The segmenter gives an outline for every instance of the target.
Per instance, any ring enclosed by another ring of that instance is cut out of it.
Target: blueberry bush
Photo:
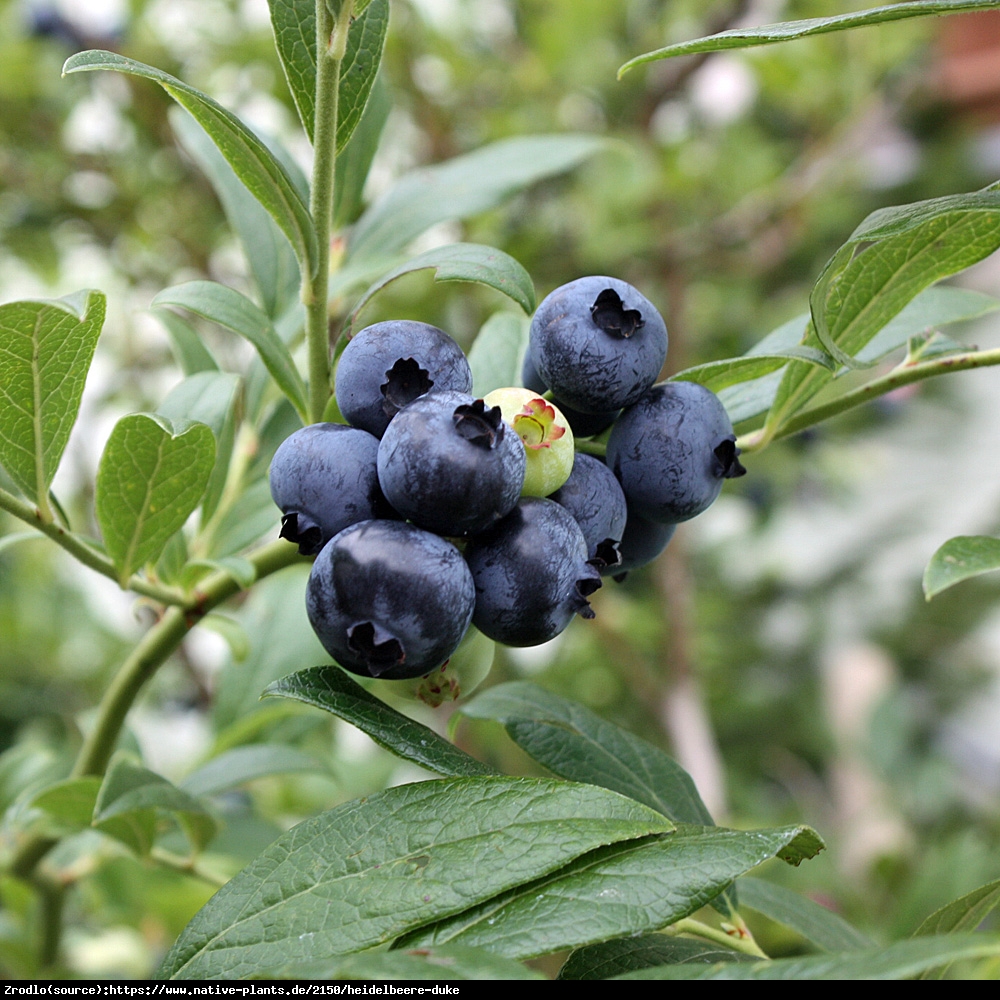
[[[159,978],[474,979],[481,978],[834,979],[996,974],[1000,939],[979,927],[1000,901],[1000,881],[964,891],[905,930],[859,928],[794,886],[797,873],[766,880],[748,874],[768,860],[800,866],[825,848],[821,834],[798,821],[743,830],[717,825],[690,774],[657,745],[569,697],[528,680],[489,677],[501,647],[530,647],[597,627],[602,614],[669,545],[677,525],[699,516],[725,491],[750,483],[766,449],[909,385],[1000,362],[1000,350],[967,348],[938,330],[998,308],[985,294],[942,283],[1000,249],[1000,184],[913,200],[854,217],[786,320],[757,342],[692,365],[658,310],[657,292],[604,271],[600,237],[577,274],[563,271],[558,225],[538,252],[530,246],[559,214],[564,178],[613,153],[612,143],[587,130],[504,138],[401,174],[371,198],[380,142],[393,119],[384,64],[390,0],[268,0],[277,54],[311,157],[309,178],[289,148],[182,78],[117,52],[86,47],[65,60],[64,77],[133,82],[138,101],[159,87],[174,104],[171,134],[214,189],[247,267],[228,282],[217,261],[148,296],[182,376],[141,412],[124,413],[111,426],[82,511],[62,504],[52,486],[65,462],[110,303],[100,290],[0,304],[0,509],[22,526],[0,540],[6,557],[40,536],[138,599],[146,629],[126,651],[81,729],[44,750],[24,736],[0,756],[4,800],[2,961],[10,977],[63,976],[74,922],[87,923],[87,894],[126,895],[127,864],[142,860],[147,894],[180,898],[155,945]],[[186,775],[173,782],[148,765],[128,727],[142,693],[184,662],[186,643],[206,629],[225,637],[238,664],[217,694],[215,741]],[[626,83],[687,58],[668,90],[710,54],[919,17],[998,7],[974,0],[922,0],[753,28],[735,26],[631,58],[618,72]],[[361,783],[332,809],[317,725],[335,716],[423,776],[379,791]],[[975,536],[949,540],[927,566],[927,596],[1000,566],[997,539]],[[305,783],[282,830],[252,814],[240,788],[264,779],[279,804],[290,775]],[[458,722],[499,724],[521,755],[468,752]],[[505,233],[495,210],[517,198],[542,212],[543,226]],[[426,237],[471,218],[506,247]],[[453,340],[441,300],[452,281],[469,288],[449,318],[477,335]],[[225,608],[261,602],[249,632]],[[418,73],[433,93],[442,63],[429,59]],[[534,279],[518,260],[517,247],[545,261]],[[425,724],[427,706],[451,715],[451,727]],[[548,184],[553,208],[532,200]],[[535,283],[556,289],[538,303]]]

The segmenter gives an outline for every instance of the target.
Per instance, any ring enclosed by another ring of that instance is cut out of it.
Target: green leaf
[[[191,587],[209,573],[220,570],[227,573],[244,589],[248,589],[256,581],[256,569],[250,561],[239,557],[230,556],[217,559],[205,559],[191,560],[187,562],[180,577],[182,585],[186,587]]]
[[[490,316],[479,331],[468,354],[468,360],[473,376],[473,393],[478,397],[483,397],[495,389],[519,385],[521,380],[520,366],[528,338],[529,323],[526,317],[510,312],[497,312]]]
[[[874,948],[871,940],[835,913],[805,897],[776,884],[749,877],[738,881],[740,907],[748,907],[793,930],[824,951],[834,953]]]
[[[666,820],[639,804],[601,789],[555,781],[498,777],[446,779],[396,787],[341,806],[292,828],[221,889],[191,921],[165,959],[159,975],[172,978],[241,978],[272,968],[364,950],[391,940],[421,924],[450,915],[522,883],[542,877],[600,845],[646,836],[670,828]]]
[[[912,0],[908,2],[892,4],[830,17],[806,19],[753,27],[732,29],[686,42],[674,44],[637,56],[625,63],[618,71],[619,79],[633,68],[659,60],[685,55],[773,44],[810,36],[908,18],[997,8],[997,0]]]
[[[178,314],[168,309],[151,309],[150,312],[167,330],[175,358],[184,375],[189,376],[205,371],[219,371],[219,365],[194,328]]]
[[[514,300],[529,315],[535,308],[535,293],[531,278],[519,262],[501,250],[477,244],[456,243],[430,250],[408,260],[387,272],[366,290],[351,312],[352,323],[372,297],[397,278],[416,271],[431,268],[435,270],[435,282],[464,281],[481,283],[494,288]]]
[[[171,535],[178,531],[202,499],[214,465],[215,443],[211,430],[203,424],[192,424],[181,433],[174,432],[165,419],[145,414],[134,414],[123,418],[115,425],[101,459],[96,480],[96,516],[102,532],[107,552],[116,567],[122,587],[126,587],[133,572],[159,557]]]
[[[0,553],[7,549],[16,545],[23,541],[44,539],[46,536],[38,531],[28,530],[30,531],[17,532],[11,533],[0,537]]]
[[[804,345],[823,349],[849,367],[869,366],[872,361],[857,360],[857,356],[902,309],[927,287],[980,261],[1000,247],[1000,191],[987,188],[970,194],[950,196],[879,210],[868,216],[824,268],[810,296],[813,328]],[[832,378],[830,372],[795,361],[788,364],[766,422],[772,434]]]
[[[307,409],[305,386],[288,349],[266,314],[250,300],[235,290],[212,281],[192,281],[163,290],[153,300],[153,306],[169,306],[185,309],[213,322],[245,338],[255,347],[263,363],[281,390],[291,402],[305,421]]]
[[[793,347],[782,353],[745,355],[740,357],[705,363],[679,372],[671,376],[669,380],[682,380],[696,382],[716,392],[731,386],[760,378],[784,367],[792,358],[825,368],[833,373],[839,367],[829,356],[820,351],[806,347]]]
[[[450,947],[371,952],[362,954],[335,956],[325,960],[297,965],[287,965],[275,970],[268,970],[262,978],[306,980],[418,980],[423,981],[444,980],[537,980],[546,978],[543,974],[484,949],[457,946]]]
[[[171,109],[170,120],[173,129],[185,151],[192,157],[209,180],[221,203],[230,226],[239,239],[259,293],[265,312],[274,319],[297,303],[300,284],[299,264],[290,244],[272,217],[244,185],[209,136],[190,117],[179,109]]]
[[[315,759],[289,746],[261,744],[239,747],[213,758],[181,782],[180,788],[191,796],[214,795],[253,780],[274,775],[299,772],[312,773],[323,773],[327,770]]]
[[[333,216],[335,228],[341,228],[355,221],[361,212],[363,205],[363,192],[391,107],[389,90],[381,75],[376,77],[365,111],[347,145],[337,159],[335,199]]]
[[[398,756],[438,774],[457,777],[496,774],[494,770],[464,752],[426,726],[398,712],[366,691],[336,666],[323,666],[300,671],[272,683],[264,691],[261,697],[282,697],[300,701],[329,712],[359,728],[385,749]]]
[[[22,301],[0,305],[0,464],[23,493],[38,506],[46,506],[48,491],[76,420],[87,375],[104,320],[106,303],[102,293],[85,291],[83,308],[77,298],[48,301]]]
[[[545,879],[520,886],[406,938],[405,947],[456,943],[484,947],[512,958],[523,959],[619,937],[658,930],[680,920],[715,898],[736,878],[766,860],[778,856],[795,863],[818,852],[823,846],[815,832],[805,827],[739,831],[716,828],[678,827],[676,833],[637,843],[620,844],[595,851]]]
[[[213,560],[220,563],[226,557],[239,553],[271,532],[277,537],[280,514],[271,497],[268,481],[265,477],[247,486],[225,515],[213,539]]]
[[[559,972],[558,979],[570,981],[608,979],[622,973],[664,964],[684,964],[689,963],[708,964],[737,961],[755,961],[752,957],[703,941],[681,937],[670,937],[660,934],[652,934],[613,940],[578,949],[572,953]]]
[[[913,938],[967,931],[974,931],[982,922],[1000,903],[1000,878],[977,888],[940,908],[923,921],[913,934]],[[943,965],[933,970],[927,970],[920,976],[924,979],[943,979],[948,967]]]
[[[100,70],[118,71],[156,82],[201,125],[230,165],[240,180],[271,216],[292,245],[304,273],[311,275],[315,272],[317,251],[315,233],[307,207],[284,167],[252,131],[235,116],[205,94],[160,70],[111,52],[91,50],[74,54],[64,63],[63,74]]]
[[[46,813],[45,833],[50,836],[64,836],[90,827],[101,781],[99,777],[69,778],[48,786],[31,799],[30,806]]]
[[[346,146],[363,113],[379,67],[389,19],[389,0],[371,0],[363,5],[356,5],[354,19],[349,31],[346,51],[341,65],[338,104],[337,153]],[[315,129],[315,99],[317,70],[315,0],[269,0],[272,24],[279,56],[301,121],[312,142]]]
[[[203,519],[211,517],[223,492],[228,475],[234,440],[236,420],[235,411],[241,385],[239,375],[214,371],[202,371],[185,379],[173,388],[157,409],[158,414],[165,417],[175,426],[181,426],[186,422],[202,423],[209,427],[216,439],[216,456],[203,503]]]
[[[571,170],[607,145],[607,141],[595,136],[566,134],[533,136],[502,140],[440,164],[408,172],[363,214],[355,227],[348,245],[349,259],[374,258],[379,259],[399,253],[416,238],[437,223],[451,219],[464,219],[490,210],[533,183]]]
[[[927,600],[965,579],[1000,569],[1000,539],[987,536],[957,536],[944,543],[933,555],[925,570],[923,581],[924,594]]]
[[[931,968],[962,959],[990,958],[1000,955],[1000,940],[984,935],[964,935],[944,938],[927,937],[897,942],[884,948],[833,956],[814,956],[749,963],[733,963],[702,968],[690,965],[676,966],[668,965],[627,973],[615,978],[654,980],[677,979],[740,980],[896,980],[914,977]]]
[[[94,825],[124,842],[144,855],[152,845],[152,818],[158,809],[177,814],[195,849],[200,849],[214,836],[216,825],[212,817],[198,801],[159,775],[137,765],[124,754],[118,754],[111,762],[97,798],[94,811]]]
[[[678,822],[711,825],[713,821],[689,775],[663,751],[602,718],[580,704],[564,699],[529,682],[511,682],[486,690],[460,709],[467,717],[499,720],[518,745],[537,761],[559,776],[605,787],[640,801]]]

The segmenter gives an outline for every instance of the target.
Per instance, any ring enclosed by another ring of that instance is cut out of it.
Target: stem
[[[86,566],[120,584],[119,576],[111,560],[93,548],[79,536],[69,531],[53,520],[46,520],[42,511],[20,500],[5,490],[0,489],[0,508],[19,518],[50,538]],[[165,586],[150,582],[137,575],[133,575],[128,582],[128,589],[143,596],[149,597],[166,605],[183,605],[189,598],[179,589]]]
[[[1000,348],[990,350],[968,352],[919,363],[902,364],[885,375],[871,380],[858,388],[850,391],[827,403],[801,412],[778,427],[771,438],[765,441],[763,428],[743,437],[736,443],[744,451],[751,452],[762,449],[769,441],[789,436],[903,386],[950,372],[1000,365]]]
[[[46,970],[57,963],[62,927],[62,914],[65,891],[63,886],[44,877],[36,877],[32,881],[38,895],[38,901],[41,911],[40,929],[41,935],[39,950],[39,970]]]
[[[317,265],[315,274],[303,289],[303,301],[307,309],[306,334],[309,365],[309,407],[311,420],[321,422],[330,394],[330,358],[328,304],[330,245],[336,174],[338,101],[341,68],[354,1],[347,0],[335,22],[325,0],[316,0],[317,74],[314,128],[314,159],[310,211],[317,238]]]
[[[740,928],[737,934],[730,934],[723,930],[715,928],[691,918],[685,918],[670,926],[670,931],[677,934],[688,933],[715,942],[739,952],[763,959],[769,960],[769,956],[761,950],[745,925]]]

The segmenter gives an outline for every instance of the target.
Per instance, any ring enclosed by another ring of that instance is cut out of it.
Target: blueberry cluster
[[[654,383],[667,355],[667,327],[652,304],[623,280],[599,276],[582,278],[552,292],[533,317],[522,379],[526,388],[506,388],[475,400],[469,363],[452,337],[430,325],[409,321],[380,322],[359,332],[347,345],[337,366],[335,390],[338,407],[349,424],[317,423],[292,434],[277,450],[270,471],[271,496],[283,512],[281,535],[315,558],[307,589],[307,615],[321,642],[338,663],[355,674],[391,680],[422,677],[449,660],[471,624],[492,640],[513,646],[535,645],[557,636],[575,615],[594,617],[587,599],[609,574],[616,578],[658,556],[678,524],[705,510],[719,494],[723,480],[744,474],[730,421],[715,394],[693,382]],[[573,449],[575,438],[590,437],[609,428],[606,462]]]

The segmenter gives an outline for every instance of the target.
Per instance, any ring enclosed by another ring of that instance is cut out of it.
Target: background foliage
[[[692,774],[716,819],[738,828],[806,822],[823,832],[830,849],[795,872],[775,863],[763,876],[822,900],[880,943],[912,932],[933,909],[998,875],[1000,767],[996,577],[980,577],[925,604],[920,579],[931,553],[952,534],[997,533],[1000,469],[992,459],[997,373],[989,370],[914,387],[747,458],[749,471],[698,523],[682,527],[661,561],[594,596],[595,618],[542,649],[499,654],[488,683],[528,678],[669,749]],[[617,67],[638,53],[726,27],[748,12],[763,20],[841,13],[845,5],[821,0],[777,4],[571,0],[395,0],[377,97],[391,109],[367,187],[340,201],[337,218],[345,224],[404,172],[517,136],[566,131],[602,139],[599,147],[509,198],[469,207],[468,218],[417,231],[423,251],[457,240],[500,247],[523,264],[540,295],[579,274],[608,273],[632,282],[664,312],[671,338],[670,371],[740,353],[803,310],[816,275],[864,216],[878,207],[979,189],[1000,175],[991,109],[969,113],[939,84],[946,46],[938,19],[922,19],[739,53],[657,64],[616,81]],[[41,7],[4,0],[0,15],[0,300],[53,297],[91,286],[106,292],[109,316],[54,490],[74,524],[89,523],[97,462],[118,416],[156,408],[180,378],[176,313],[150,306],[160,289],[207,278],[250,292],[249,270],[204,173],[206,158],[160,88],[111,73],[59,79],[64,58],[82,47],[112,48],[197,86],[307,159],[262,2],[137,0],[43,30]],[[66,841],[59,861],[77,888],[67,899],[64,975],[147,975],[213,889],[299,819],[420,775],[344,724],[294,702],[258,698],[269,682],[327,659],[304,622],[301,566],[270,578],[190,637],[144,693],[127,735],[142,764],[193,794],[215,793],[222,826],[194,873],[139,860],[97,833]],[[101,692],[148,622],[150,610],[43,543],[8,544],[17,523],[5,516],[0,548],[0,797],[9,825],[23,824],[34,791],[66,773]],[[362,323],[402,315],[437,323],[466,344],[504,298],[480,286],[434,284],[424,271],[402,278],[363,310]],[[10,977],[35,974],[34,898],[10,878],[0,919],[0,962]],[[462,719],[455,733],[461,747],[505,772],[541,774],[493,722]],[[231,550],[276,531],[277,511],[247,502],[254,515],[231,520]],[[246,359],[253,350],[207,325],[198,328],[220,358]],[[966,343],[997,345],[996,316],[947,332]],[[291,427],[275,424],[252,460],[260,498],[270,452]],[[753,928],[772,956],[800,948],[774,923]],[[990,260],[963,278],[973,289],[998,294],[1000,278]],[[405,707],[443,733],[449,711]],[[175,830],[178,857],[193,829],[187,820]]]

